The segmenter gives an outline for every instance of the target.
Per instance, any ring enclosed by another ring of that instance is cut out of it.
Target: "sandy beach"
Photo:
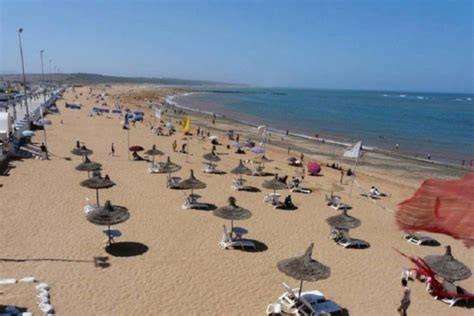
[[[312,195],[291,194],[298,210],[292,212],[275,210],[262,201],[267,190],[260,187],[265,177],[247,177],[248,184],[260,188],[262,192],[237,192],[231,189],[232,174],[212,175],[202,173],[202,155],[210,151],[212,144],[195,136],[189,137],[190,156],[173,152],[171,144],[174,140],[181,146],[184,134],[179,130],[175,136],[155,136],[149,126],[157,126],[146,101],[163,102],[166,96],[184,92],[180,89],[133,85],[98,85],[69,89],[57,104],[61,114],[48,116],[53,122],[47,128],[48,144],[52,159],[47,161],[30,159],[12,161],[8,176],[0,176],[0,277],[22,278],[30,275],[51,285],[52,301],[58,315],[264,315],[266,306],[284,292],[282,281],[296,288],[299,283],[277,271],[276,264],[281,259],[303,254],[310,243],[315,243],[314,258],[332,268],[330,279],[305,285],[305,290],[317,289],[354,315],[395,315],[402,293],[400,278],[402,267],[410,267],[411,263],[396,252],[395,248],[408,254],[421,256],[444,253],[444,247],[418,247],[405,242],[395,224],[393,215],[398,203],[411,196],[424,179],[431,177],[449,178],[463,175],[464,170],[371,153],[362,159],[357,169],[357,180],[350,195],[350,178],[339,184],[340,171],[325,167],[327,162],[338,161],[347,169],[352,162],[338,160],[344,148],[273,134],[266,155],[274,161],[265,164],[267,172],[296,176],[296,169],[287,165],[287,148],[291,146],[294,157],[303,151],[307,160],[314,159],[323,163],[322,176],[305,178],[303,185],[313,189]],[[122,129],[122,118],[113,115],[87,116],[97,100],[88,93],[90,88],[95,95],[107,91],[107,104],[113,105],[116,97],[120,97],[120,104],[146,111],[145,123],[138,123],[130,129],[130,144],[150,149],[153,144],[183,168],[176,175],[186,179],[193,168],[196,177],[207,184],[207,188],[199,191],[203,201],[220,206],[225,205],[229,196],[236,197],[238,204],[252,211],[254,217],[236,224],[249,230],[248,238],[259,242],[259,251],[222,250],[218,245],[222,235],[222,225],[229,223],[207,212],[181,209],[185,192],[166,189],[166,175],[147,173],[148,163],[128,160],[126,131]],[[105,239],[101,227],[88,223],[82,211],[87,198],[94,200],[95,192],[78,185],[87,175],[74,169],[82,159],[70,153],[77,139],[95,151],[91,159],[103,164],[103,169],[117,185],[101,192],[101,201],[109,200],[130,210],[131,218],[117,227],[123,234],[116,242],[135,242],[143,251],[142,255],[118,257],[104,251]],[[351,236],[370,242],[370,248],[362,250],[343,249],[329,239],[329,228],[324,219],[337,213],[326,205],[324,197],[334,189],[334,183],[344,201],[354,206],[351,214],[362,220],[362,226],[350,232]],[[242,159],[252,159],[255,154],[238,155],[226,147],[225,131],[232,129],[241,134],[241,140],[255,135],[256,130],[223,118],[213,125],[209,116],[194,113],[190,115],[192,133],[200,126],[219,136],[223,145],[216,148],[222,159],[218,168],[228,172]],[[420,282],[411,282],[412,302],[409,315],[468,315],[473,311],[460,307],[451,308],[431,297]],[[0,304],[13,304],[39,313],[32,285],[19,284],[0,287]],[[460,242],[445,235],[429,234],[443,245],[452,245],[454,257],[474,268],[474,255]],[[387,198],[376,201],[360,196],[373,185],[390,194]],[[108,257],[109,267],[96,267],[93,257]],[[79,102],[84,106],[80,111],[65,109],[64,102]],[[459,283],[474,292],[473,278]],[[109,156],[111,142],[115,144],[116,156]],[[166,118],[181,119],[169,109]],[[42,143],[41,132],[32,141]]]

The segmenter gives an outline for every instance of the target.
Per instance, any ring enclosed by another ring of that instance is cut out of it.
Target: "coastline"
[[[447,172],[450,175],[455,175],[457,176],[464,172],[472,171],[473,167],[468,165],[464,166],[442,161],[434,160],[430,160],[398,152],[385,150],[374,146],[369,146],[363,145],[364,152],[386,156],[391,159],[397,159],[413,163],[418,165],[423,164],[430,165],[443,171],[442,173],[447,173],[445,169],[452,169],[454,172]],[[258,125],[249,122],[224,115],[201,110],[179,104],[175,99],[177,97],[183,97],[194,94],[207,92],[185,92],[185,93],[170,95],[166,96],[165,101],[168,105],[182,110],[191,112],[195,115],[208,117],[214,114],[221,120],[227,121],[230,123],[241,125],[248,128],[256,128]],[[347,159],[342,159],[342,151],[353,144],[328,138],[317,138],[306,134],[289,132],[288,137],[285,131],[270,127],[267,129],[275,136],[288,138],[289,137],[298,139],[318,145],[333,146],[339,151],[341,152],[340,162],[347,162]],[[288,147],[281,143],[272,143],[284,149]],[[207,124],[206,128],[212,128],[212,125]]]

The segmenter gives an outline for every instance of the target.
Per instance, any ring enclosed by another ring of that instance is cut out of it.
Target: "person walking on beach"
[[[401,316],[407,316],[407,310],[411,302],[411,290],[408,286],[408,282],[406,278],[402,278],[401,282],[403,289],[403,296],[400,305],[397,310]]]
[[[343,183],[344,171],[341,167],[340,178],[340,183],[342,184]]]
[[[175,153],[177,149],[177,142],[175,139],[172,144],[172,148]]]
[[[49,159],[48,155],[48,151],[46,145],[43,143],[42,142],[40,147],[41,151],[43,154],[45,158],[46,159],[48,160]]]
[[[114,143],[111,143],[111,149],[109,153],[109,155],[114,156],[115,156],[115,152]]]
[[[304,158],[304,154],[305,153],[301,152],[300,157],[300,161],[303,162]]]

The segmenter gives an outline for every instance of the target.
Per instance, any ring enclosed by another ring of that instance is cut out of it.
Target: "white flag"
[[[155,108],[155,116],[157,119],[161,119],[161,109],[160,109],[156,107]]]
[[[266,134],[267,130],[267,127],[264,125],[259,126],[257,127],[258,135],[262,136]]]
[[[350,158],[359,158],[360,156],[362,144],[362,141],[359,141],[354,145],[350,147],[344,151],[343,157]]]

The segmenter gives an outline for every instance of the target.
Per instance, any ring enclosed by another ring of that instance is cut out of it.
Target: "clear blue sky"
[[[20,72],[20,64],[16,29],[20,26],[24,28],[23,39],[27,72],[40,72],[39,50],[44,48],[46,63],[49,58],[64,72],[86,72],[130,76],[170,77],[254,84],[258,85],[327,88],[409,90],[441,92],[474,92],[473,1],[406,0],[402,1],[381,0],[273,1],[111,1],[54,1],[0,0],[0,72]]]

